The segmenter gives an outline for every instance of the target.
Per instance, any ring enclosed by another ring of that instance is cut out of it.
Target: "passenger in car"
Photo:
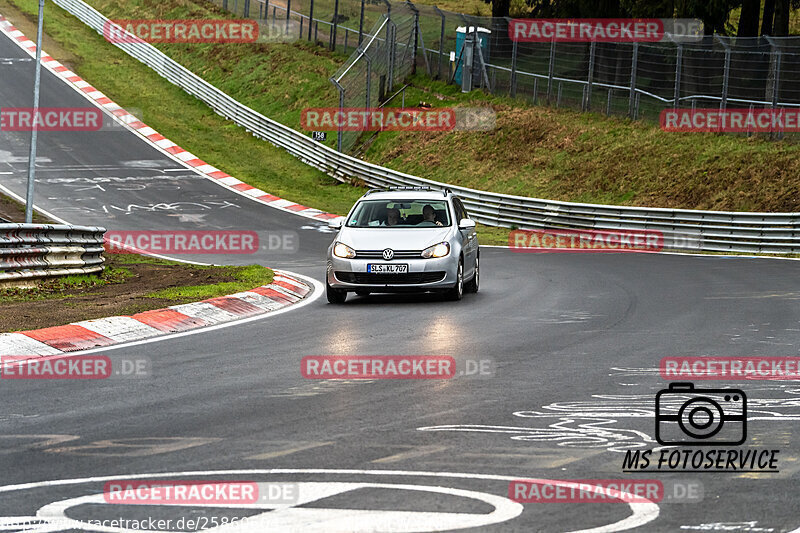
[[[400,220],[400,213],[399,209],[395,208],[391,208],[387,210],[387,214],[386,225],[389,226],[394,226],[399,224]]]
[[[443,226],[442,222],[436,220],[436,213],[434,209],[431,205],[427,204],[423,207],[423,222],[429,222],[439,226]]]

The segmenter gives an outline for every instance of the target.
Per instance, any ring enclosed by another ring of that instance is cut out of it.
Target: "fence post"
[[[289,32],[289,28],[291,11],[291,0],[287,0],[286,15],[286,24],[285,33],[288,37]]]
[[[265,0],[265,2],[259,2],[259,19],[263,20],[267,20],[268,16],[269,0]]]
[[[723,110],[727,108],[727,103],[729,87],[730,64],[731,60],[731,50],[729,45],[722,36],[715,34],[716,39],[721,43],[725,50],[723,81],[722,91],[720,105],[720,109]]]
[[[250,0],[244,0],[243,17],[248,19],[249,15]]]
[[[510,80],[510,95],[512,98],[516,97],[516,90],[517,74],[516,70],[517,66],[518,42],[517,39],[514,39],[512,45],[512,58]],[[511,21],[510,17],[505,17],[506,21],[510,25]]]
[[[338,19],[339,0],[335,0],[333,20],[331,36],[330,50],[335,50],[336,42],[336,38]]]
[[[442,79],[442,65],[444,57],[445,24],[446,19],[442,11],[438,7],[434,6],[432,7],[441,18],[440,40],[439,53],[438,69],[437,74],[437,79]]]
[[[359,34],[358,45],[360,46],[363,40],[363,28],[364,22],[365,4],[365,0],[361,0],[360,11],[359,30]]]
[[[417,50],[420,36],[419,31],[419,11],[410,0],[406,0],[406,5],[413,11],[414,15],[413,41],[412,56],[412,74],[416,74]],[[423,48],[423,54],[425,54],[425,50]]]
[[[394,63],[394,24],[391,19],[391,3],[387,0],[383,0],[387,8],[386,42],[387,56],[387,67],[388,73],[386,92],[390,92],[393,85]]]
[[[593,83],[593,77],[596,53],[596,41],[592,41],[590,45],[590,50],[587,83],[584,101],[582,107],[582,111],[591,111],[591,102]]]
[[[777,108],[779,96],[780,82],[780,76],[782,57],[782,53],[776,41],[771,36],[764,36],[772,47],[771,58],[771,67],[770,77],[772,82],[770,99],[773,112]],[[771,139],[776,137],[775,132],[771,131],[770,134]],[[777,137],[781,138],[782,136],[779,131]]]
[[[365,107],[370,109],[371,105],[371,87],[372,65],[372,60],[370,56],[362,50],[360,45],[358,49],[360,52],[362,57],[366,60],[367,64],[366,75],[366,102]]]
[[[226,11],[228,10],[228,0],[222,0],[222,9]]]
[[[344,97],[345,89],[334,78],[330,78],[330,81],[336,86],[339,91],[339,109],[340,113],[343,113],[344,103]],[[343,134],[341,128],[338,128],[337,133],[337,151],[342,152],[342,138]]]
[[[551,41],[550,53],[549,58],[548,77],[547,96],[547,100],[549,104],[552,97],[552,85],[554,73],[555,52],[556,42],[554,37]]]
[[[309,22],[308,31],[308,41],[311,42],[312,40],[312,28],[314,21],[313,17],[314,7],[314,0],[310,0]]]
[[[676,52],[676,67],[675,74],[674,97],[674,107],[676,108],[680,107],[681,80],[682,70],[683,47],[682,43],[678,42]]]
[[[633,119],[634,118],[636,102],[635,101],[638,61],[638,42],[634,42],[633,45],[632,61],[631,66],[630,90],[629,95],[629,111],[628,116]]]
[[[562,81],[559,81],[558,86],[557,96],[556,105],[557,110],[560,106],[562,94]]]
[[[606,116],[609,117],[611,113],[612,97],[613,89],[609,87],[608,91],[607,102],[606,112]]]

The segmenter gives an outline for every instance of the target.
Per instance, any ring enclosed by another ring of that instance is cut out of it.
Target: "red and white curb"
[[[178,162],[220,185],[237,193],[274,208],[308,218],[324,221],[345,218],[338,215],[324,212],[320,210],[301,205],[273,195],[245,183],[204,161],[170,141],[117,104],[94,87],[42,50],[42,66],[64,81],[91,102],[114,117],[129,130],[137,134],[145,141]],[[36,57],[36,44],[30,40],[4,17],[0,14],[0,30],[32,57]]]
[[[281,271],[275,271],[273,283],[243,292],[193,303],[177,305],[162,309],[147,311],[129,316],[119,316],[83,321],[61,326],[20,332],[0,334],[0,355],[31,356],[55,355],[124,343],[230,322],[275,311],[303,300],[312,291],[307,283]]]

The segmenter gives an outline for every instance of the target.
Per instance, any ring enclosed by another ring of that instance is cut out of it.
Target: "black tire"
[[[362,289],[357,289],[356,291],[355,289],[355,294],[359,296],[368,296],[372,293],[368,290]]]
[[[458,301],[462,299],[464,290],[463,271],[463,261],[464,260],[460,259],[458,265],[457,276],[457,280],[453,287],[446,292],[446,299],[452,301]]]
[[[477,293],[479,289],[480,277],[479,259],[480,261],[479,254],[476,258],[475,267],[475,272],[473,277],[470,281],[465,284],[464,290],[469,293]]]
[[[347,291],[339,289],[335,289],[331,287],[326,280],[326,296],[329,303],[334,304],[341,304],[345,303],[347,296]]]

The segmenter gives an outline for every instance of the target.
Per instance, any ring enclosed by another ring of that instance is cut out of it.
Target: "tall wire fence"
[[[381,0],[214,0],[215,4],[239,16],[256,19],[267,28],[284,27],[298,37],[351,55],[331,79],[339,91],[339,101],[331,104],[346,107],[376,107],[410,74],[421,68],[434,78],[530,102],[656,121],[664,108],[800,108],[800,37],[737,38],[713,35],[694,42],[673,41],[629,43],[518,42],[509,37],[510,18],[475,17],[441,10],[435,7]],[[340,150],[351,150],[359,137],[353,132],[341,132],[339,140]],[[471,65],[466,64],[465,42],[471,38],[475,44]]]

